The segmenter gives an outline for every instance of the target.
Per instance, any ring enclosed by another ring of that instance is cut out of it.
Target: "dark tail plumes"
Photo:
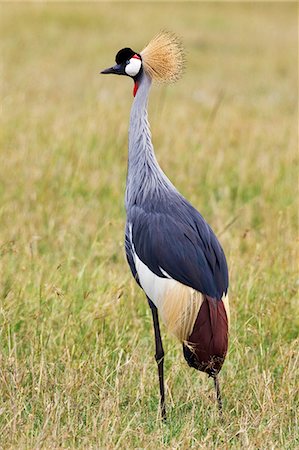
[[[184,356],[189,366],[215,377],[219,371],[220,371],[226,355],[228,346],[228,320],[223,301],[206,296],[205,297],[197,316],[192,333],[189,338],[187,343],[183,344],[183,348]]]

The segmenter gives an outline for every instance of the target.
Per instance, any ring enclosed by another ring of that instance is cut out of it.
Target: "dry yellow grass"
[[[298,449],[298,360],[297,173],[297,127],[298,123],[297,60],[297,5],[285,3],[223,4],[137,4],[1,4],[1,51],[3,63],[0,172],[0,295],[1,344],[0,357],[0,448],[208,449],[213,448]],[[105,78],[97,74],[113,62],[116,51],[127,45],[139,50],[163,27],[182,35],[188,53],[186,73],[180,82],[170,87],[154,87],[150,103],[150,120],[158,159],[167,174],[184,195],[200,210],[219,235],[226,252],[230,269],[231,334],[229,354],[221,374],[224,402],[224,422],[219,423],[211,380],[187,367],[176,339],[165,337],[167,398],[170,418],[164,426],[158,419],[158,388],[150,312],[125,263],[123,248],[124,207],[123,200],[126,170],[128,114],[132,98],[130,81],[121,77]]]

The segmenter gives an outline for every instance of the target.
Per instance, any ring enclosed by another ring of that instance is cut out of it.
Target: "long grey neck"
[[[145,202],[149,202],[154,198],[161,196],[163,192],[175,189],[161,169],[156,159],[152,143],[147,111],[148,97],[151,85],[151,80],[144,72],[139,82],[139,86],[131,109],[129,133],[129,143],[128,166],[126,194],[126,207],[127,209],[134,204],[141,204]]]

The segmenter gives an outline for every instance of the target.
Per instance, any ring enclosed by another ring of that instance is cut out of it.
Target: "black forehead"
[[[136,52],[135,52],[130,48],[124,48],[120,50],[119,50],[117,54],[116,55],[115,60],[117,64],[120,64],[126,61],[132,57]]]

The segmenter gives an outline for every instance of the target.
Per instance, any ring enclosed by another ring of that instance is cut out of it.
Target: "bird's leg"
[[[218,376],[216,375],[213,376],[213,377],[216,394],[218,406],[219,411],[221,418],[222,416],[222,401],[220,389]]]
[[[155,357],[158,367],[158,371],[160,391],[160,397],[161,415],[163,420],[166,420],[165,392],[164,385],[164,350],[163,348],[159,324],[158,311],[155,305],[148,298],[149,305],[151,309],[152,313],[154,327],[155,339]]]

